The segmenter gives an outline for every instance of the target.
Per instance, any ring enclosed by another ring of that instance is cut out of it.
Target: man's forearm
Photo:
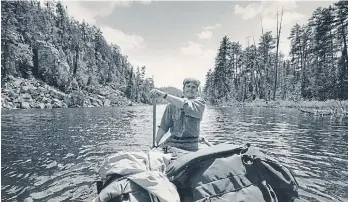
[[[167,94],[167,96],[165,96],[166,94],[165,92],[155,89],[151,91],[153,93],[163,98],[165,97],[165,99],[175,106],[179,108],[183,108],[184,104],[184,99],[173,95]]]
[[[183,108],[184,104],[184,99],[179,97],[174,96],[169,94],[167,94],[166,100],[167,100],[175,106],[179,108]]]
[[[161,128],[159,128],[157,132],[157,133],[155,140],[157,146],[158,144],[162,138],[163,136],[166,132]]]

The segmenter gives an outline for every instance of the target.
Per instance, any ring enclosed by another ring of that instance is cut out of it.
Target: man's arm
[[[155,140],[155,146],[158,146],[158,144],[164,135],[165,134],[168,132],[166,131],[160,127],[159,128],[157,131],[157,134]]]
[[[184,111],[186,115],[196,118],[201,119],[203,118],[203,114],[205,110],[205,104],[206,104],[204,100],[200,98],[199,98],[191,100],[185,99],[184,100],[183,111]]]
[[[181,98],[168,94],[167,93],[166,100],[167,100],[174,105],[179,108],[184,110],[185,114],[193,117],[202,119],[203,114],[205,109],[205,102],[203,99],[199,98],[190,100],[186,98]]]
[[[185,101],[183,98],[177,97],[173,95],[167,94],[166,98],[165,99],[169,101],[172,104],[177,107],[181,109],[184,107]],[[165,94],[162,96],[163,97]]]
[[[166,98],[165,99],[167,100],[172,104],[177,107],[184,110],[185,114],[196,118],[202,119],[203,114],[205,109],[205,101],[202,99],[201,98],[190,100],[186,98],[181,98],[173,95],[167,94],[166,96],[166,93],[156,89],[155,89],[151,91],[154,92],[158,96],[163,97],[165,96]]]
[[[183,98],[178,97],[173,95],[167,94],[167,95],[165,99],[169,101],[172,104],[177,107],[181,109],[183,109],[185,103],[185,99]],[[164,97],[166,94],[165,92],[155,89],[154,88],[151,92],[155,93],[156,95],[157,93],[157,96],[164,98]]]

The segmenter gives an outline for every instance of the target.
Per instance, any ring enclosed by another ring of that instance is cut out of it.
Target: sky
[[[276,21],[277,11],[281,12],[282,6],[284,11],[279,50],[287,56],[290,49],[290,42],[288,38],[290,34],[290,29],[297,23],[302,25],[307,23],[314,10],[320,6],[327,7],[337,1],[203,1],[159,1],[143,0],[134,1],[120,0],[118,1],[62,1],[68,8],[69,16],[80,21],[84,20],[91,25],[95,25],[101,29],[106,40],[110,43],[114,43],[120,46],[122,54],[127,55],[130,63],[135,67],[146,66],[146,76],[154,79],[156,87],[162,87],[171,86],[182,89],[182,81],[187,77],[194,77],[200,80],[203,86],[205,82],[205,77],[208,70],[214,68],[215,59],[220,42],[225,35],[229,37],[231,41],[240,42],[245,48],[248,43],[252,44],[254,37],[256,44],[259,40],[261,35],[261,18],[264,31],[272,31],[274,38],[276,34]]]

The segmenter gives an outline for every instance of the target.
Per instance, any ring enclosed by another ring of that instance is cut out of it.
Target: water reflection
[[[147,150],[152,142],[152,106],[138,106],[136,107],[104,108],[24,110],[2,111],[2,197],[4,201],[16,200],[20,201],[29,196],[35,200],[44,201],[83,201],[92,199],[96,193],[94,181],[98,167],[105,156],[109,155],[122,150]],[[242,108],[226,107],[220,108],[208,107],[201,124],[201,133],[210,141],[215,144],[223,142],[238,144],[250,143],[261,148],[261,150],[276,157],[287,166],[292,169],[300,184],[301,188],[300,194],[307,201],[341,201],[348,198],[348,157],[347,142],[348,120],[326,117],[316,117],[303,114],[294,109],[262,108]],[[158,105],[156,112],[156,125],[159,125],[165,105]]]
[[[347,173],[341,170],[348,167],[347,133],[348,129],[347,120],[341,121],[337,121],[328,117],[316,117],[306,116],[297,112],[296,110],[284,109],[271,109],[263,110],[255,108],[243,108],[239,109],[231,108],[219,108],[214,110],[214,114],[215,120],[220,130],[214,130],[219,132],[215,132],[210,138],[217,137],[231,143],[241,143],[248,142],[259,147],[264,151],[275,156],[282,162],[293,170],[298,177],[302,189],[301,194],[305,199],[313,201],[313,198],[319,201],[336,201],[342,198],[347,198],[348,194]],[[208,126],[203,133],[209,134]],[[229,130],[229,134],[225,133]]]

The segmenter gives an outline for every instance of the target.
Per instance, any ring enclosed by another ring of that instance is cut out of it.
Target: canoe
[[[298,183],[290,171],[273,158],[264,154],[254,147],[249,144],[240,145],[226,144],[213,145],[205,140],[200,140],[200,150],[193,152],[186,151],[176,148],[167,148],[157,147],[150,150],[148,154],[142,156],[138,162],[144,162],[144,158],[151,153],[153,159],[161,155],[170,154],[170,159],[164,168],[163,172],[167,181],[175,185],[175,189],[179,195],[179,200],[157,200],[160,201],[179,201],[183,202],[194,201],[202,201],[198,199],[217,191],[224,194],[228,188],[234,196],[230,196],[226,195],[221,201],[229,201],[233,197],[233,201],[240,202],[274,202],[278,201],[289,202],[294,200],[298,201]],[[219,182],[215,185],[210,186],[205,180],[215,178],[228,180],[222,184]],[[142,196],[132,200],[139,202],[157,201],[152,199],[146,199]],[[137,154],[133,156],[123,156],[127,160],[138,158]],[[128,192],[136,190],[139,194],[139,187],[132,186],[135,189],[129,188]],[[158,181],[152,175],[150,185]],[[128,176],[116,176],[112,180],[121,179]],[[103,183],[99,182],[98,193],[99,194]],[[173,189],[167,191],[169,195],[173,193]],[[156,184],[156,189],[162,185]],[[138,182],[144,182],[143,178]],[[121,187],[127,187],[125,183]],[[268,186],[264,186],[265,181]],[[153,191],[153,187],[148,190]],[[118,168],[112,168],[114,169],[123,170]],[[230,173],[226,176],[225,172]],[[134,166],[131,170],[135,170]],[[164,190],[156,190],[161,192]],[[260,180],[262,177],[262,184]],[[143,171],[148,172],[148,170]]]

